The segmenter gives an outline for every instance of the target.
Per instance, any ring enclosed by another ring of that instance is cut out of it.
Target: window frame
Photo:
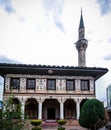
[[[47,90],[56,90],[56,79],[47,79]],[[53,85],[53,89],[52,87]],[[50,82],[50,83],[49,84],[49,82]]]
[[[10,88],[13,89],[20,89],[20,78],[16,78],[12,77],[10,79]]]
[[[34,78],[27,78],[26,85],[26,89],[29,90],[27,89],[31,90],[35,90],[36,86],[36,79]],[[34,81],[32,84],[31,81]],[[30,80],[30,84],[29,82]],[[33,87],[32,88],[32,86],[33,86]]]
[[[73,79],[67,79],[66,82],[66,90],[69,91],[74,91],[75,89],[75,80]],[[73,85],[73,86],[72,87],[72,85]],[[71,86],[71,87],[70,88],[70,86]]]
[[[90,86],[89,85],[89,80],[81,80],[81,91],[89,91]]]

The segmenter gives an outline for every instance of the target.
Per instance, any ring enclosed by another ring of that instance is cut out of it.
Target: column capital
[[[21,103],[25,103],[27,101],[27,97],[23,96],[19,97],[17,97]]]
[[[38,96],[40,97],[36,97],[36,99],[38,102],[39,104],[40,102],[43,103],[45,99],[45,97],[42,97]]]
[[[57,99],[59,103],[64,103],[66,100],[66,98],[64,97],[61,97],[57,98]]]
[[[73,100],[77,103],[80,103],[81,102],[83,98],[76,98]]]

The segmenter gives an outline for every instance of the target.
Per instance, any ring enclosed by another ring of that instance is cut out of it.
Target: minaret
[[[78,51],[78,66],[85,67],[86,65],[86,50],[88,43],[88,42],[85,38],[85,31],[83,18],[82,14],[82,10],[81,9],[81,14],[79,26],[78,32],[79,34],[79,40],[74,44],[76,44],[76,48]]]

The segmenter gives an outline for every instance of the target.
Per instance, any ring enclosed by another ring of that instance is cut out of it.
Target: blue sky
[[[14,13],[15,11],[15,10],[12,5],[11,0],[0,0],[0,7],[5,11],[8,13]]]
[[[98,99],[106,101],[106,87],[110,84],[111,70],[111,31],[110,27],[111,19],[111,0],[52,0],[0,0],[0,42],[1,40],[0,47],[0,62],[6,62],[32,64],[58,65],[63,66],[61,65],[70,66],[78,66],[77,55],[77,51],[74,44],[78,39],[78,29],[80,17],[81,7],[83,11],[83,16],[85,27],[85,36],[88,41],[88,47],[86,53],[86,65],[89,67],[105,67],[109,69],[109,72],[99,80],[96,83],[96,95]],[[101,88],[101,94],[100,90]]]
[[[111,0],[97,0],[97,1],[100,6],[101,15],[104,15],[111,12]]]

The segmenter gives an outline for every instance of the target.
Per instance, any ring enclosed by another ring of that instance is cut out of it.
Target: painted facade
[[[80,109],[80,102],[81,104],[82,100],[85,100],[89,98],[94,98],[95,96],[95,92],[94,94],[95,87],[94,78],[89,76],[85,77],[79,76],[81,77],[75,76],[47,76],[27,75],[21,75],[17,74],[15,75],[11,74],[7,74],[6,76],[5,85],[5,94],[8,95],[9,93],[13,93],[18,100],[23,104],[27,107],[24,109],[23,107],[23,109],[27,115],[31,118],[37,118],[42,119],[40,118],[47,119],[55,119],[59,118],[63,119],[65,115],[65,118],[77,118],[79,117]],[[50,79],[56,80],[56,85],[55,90],[47,90],[47,80]],[[10,89],[11,84],[11,79],[19,79],[20,81],[20,87],[17,89],[14,88]],[[35,81],[35,87],[31,89],[27,89],[27,79],[34,79]],[[86,90],[81,90],[81,80],[87,81],[89,82],[89,86],[87,86]],[[66,85],[67,81],[73,81],[74,83],[74,89],[68,90]],[[26,105],[28,101],[30,102],[34,102],[34,104]],[[50,115],[53,115],[53,117],[50,117]],[[49,113],[52,111],[53,114]],[[61,109],[61,114],[60,112]],[[42,107],[43,105],[43,109]]]

